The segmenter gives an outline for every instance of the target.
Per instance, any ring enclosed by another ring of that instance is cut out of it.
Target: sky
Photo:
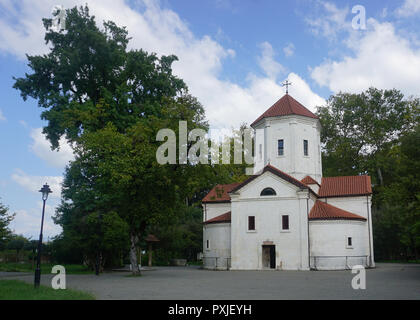
[[[47,202],[44,229],[44,240],[56,235],[62,230],[50,219],[60,201],[60,186],[65,166],[73,159],[72,149],[62,137],[59,151],[51,151],[49,143],[42,134],[42,128],[47,123],[40,119],[41,110],[34,99],[23,100],[13,86],[13,77],[22,77],[28,72],[26,54],[35,55],[48,53],[44,40],[43,17],[52,17],[52,8],[58,4],[67,9],[87,3],[99,26],[105,20],[112,20],[120,26],[126,26],[131,37],[130,48],[144,50],[162,55],[175,54],[180,59],[173,64],[174,73],[185,80],[192,95],[196,96],[203,105],[212,128],[223,129],[238,128],[241,123],[251,123],[285,93],[281,83],[287,79],[292,83],[288,93],[314,112],[330,95],[340,92],[358,93],[372,86],[383,89],[398,88],[407,97],[420,96],[420,0],[344,1],[301,0],[294,1],[262,0],[143,0],[134,1],[114,0],[78,1],[66,0],[0,0],[0,201],[17,214],[10,226],[15,233],[38,239],[42,205],[41,195],[38,191],[46,181],[54,190]]]

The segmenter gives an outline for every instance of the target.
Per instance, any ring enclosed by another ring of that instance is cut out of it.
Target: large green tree
[[[7,245],[7,249],[16,251],[16,262],[20,261],[19,260],[19,255],[22,249],[23,250],[25,246],[25,245],[28,241],[28,239],[21,235],[12,235],[11,239],[10,240]]]
[[[126,29],[117,26],[112,22],[105,22],[101,30],[86,6],[66,10],[66,29],[58,32],[51,29],[52,19],[43,19],[46,30],[45,40],[50,47],[50,53],[40,56],[28,56],[31,73],[22,78],[15,78],[14,87],[20,91],[23,98],[31,97],[37,99],[40,107],[44,108],[41,118],[49,122],[43,129],[53,148],[57,148],[59,139],[63,134],[73,144],[77,159],[67,168],[64,189],[63,203],[58,212],[57,222],[66,227],[81,221],[76,218],[84,219],[85,225],[93,222],[92,214],[101,218],[114,211],[129,226],[132,254],[140,231],[144,228],[145,216],[156,216],[156,211],[163,210],[161,205],[176,198],[175,187],[167,188],[172,180],[164,178],[175,169],[157,165],[155,156],[156,136],[157,129],[168,127],[165,121],[153,126],[153,119],[171,119],[171,109],[180,105],[178,119],[204,125],[203,119],[204,111],[200,104],[188,94],[185,82],[172,74],[172,63],[178,59],[174,56],[159,56],[140,50],[128,50],[128,34]],[[73,228],[72,232],[76,238],[77,228]],[[94,237],[92,229],[88,234]],[[98,235],[104,235],[100,229]]]
[[[188,206],[180,214],[174,217],[172,223],[155,225],[151,226],[147,232],[149,232],[156,236],[160,241],[154,245],[154,252],[153,257],[154,263],[162,265],[168,265],[171,259],[184,258],[190,261],[195,261],[197,258],[197,253],[201,252],[203,247],[202,237],[203,233],[203,216],[201,208],[194,206]],[[146,248],[145,242],[142,247]]]
[[[100,220],[111,214],[112,222],[122,228],[123,224],[117,219],[114,213],[127,225],[130,242],[130,254],[133,272],[137,272],[136,245],[146,233],[147,227],[173,223],[175,216],[184,210],[187,204],[193,205],[216,183],[230,182],[239,176],[236,172],[238,167],[175,164],[161,165],[156,160],[156,152],[160,142],[156,141],[157,132],[163,128],[170,128],[179,136],[178,121],[187,121],[189,131],[195,128],[207,129],[203,106],[190,95],[184,82],[172,74],[172,63],[178,59],[174,56],[159,56],[140,50],[128,49],[128,31],[112,22],[105,22],[101,30],[86,6],[66,10],[66,29],[58,32],[51,29],[52,19],[43,19],[46,30],[45,40],[50,47],[50,53],[40,56],[28,56],[29,66],[32,72],[21,78],[15,78],[14,87],[19,90],[24,99],[31,97],[38,100],[39,106],[44,109],[41,117],[49,123],[43,129],[53,148],[57,148],[60,137],[64,135],[72,144],[77,158],[66,169],[62,195],[62,202],[55,219],[63,228],[63,235],[56,240],[73,242],[73,247],[79,245],[89,256],[104,254],[105,234]],[[188,141],[188,150],[195,141]]]
[[[359,94],[339,93],[330,97],[325,106],[319,107],[317,113],[320,118],[322,129],[321,140],[323,144],[323,161],[324,175],[328,176],[341,175],[351,175],[369,172],[375,183],[384,184],[382,152],[388,149],[397,142],[401,133],[412,130],[416,122],[416,114],[418,117],[419,99],[406,100],[401,92],[395,89],[389,90],[381,90],[374,88],[370,88]]]
[[[376,188],[375,193],[376,210],[374,218],[375,228],[374,238],[378,246],[378,256],[384,258],[398,259],[403,258],[420,260],[420,141],[420,125],[418,125],[414,131],[404,133],[400,138],[398,143],[387,151],[385,155],[389,169],[386,176],[387,184]]]
[[[9,214],[9,209],[4,204],[0,203],[0,250],[4,249],[6,246],[7,241],[10,240],[12,233],[9,227],[10,222],[14,219],[15,214]]]
[[[140,118],[144,118],[151,115],[160,116],[162,112],[161,99],[165,97],[173,97],[186,91],[186,85],[182,80],[172,74],[171,64],[178,59],[173,55],[159,57],[155,54],[150,54],[142,50],[127,50],[129,39],[127,30],[110,21],[104,22],[102,30],[97,25],[94,16],[90,16],[88,6],[66,10],[65,30],[58,32],[51,29],[52,19],[43,19],[46,30],[45,39],[50,48],[49,54],[27,57],[31,73],[22,78],[15,78],[14,88],[18,89],[25,100],[29,97],[36,99],[40,107],[45,109],[40,117],[49,123],[42,129],[54,148],[57,148],[59,139],[63,134],[71,141],[76,141],[84,131],[94,131],[104,128],[108,122],[112,122],[119,132],[124,132]]]
[[[322,161],[325,176],[369,174],[372,178],[373,188],[373,200],[372,212],[375,252],[377,257],[381,259],[397,259],[401,257],[419,257],[419,193],[418,174],[420,142],[419,137],[419,118],[420,104],[417,98],[406,98],[399,90],[380,90],[373,87],[359,94],[340,93],[330,97],[326,105],[319,108],[318,113],[322,126],[322,132],[321,139],[323,144]]]

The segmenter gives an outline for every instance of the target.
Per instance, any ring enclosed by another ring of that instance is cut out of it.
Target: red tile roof
[[[307,185],[316,184],[319,186],[319,183],[311,177],[309,176],[307,176],[301,180],[301,182]]]
[[[247,184],[253,180],[267,171],[268,171],[295,185],[296,186],[303,189],[308,189],[308,186],[293,177],[278,169],[268,164],[269,165],[265,166],[261,173],[257,175],[254,175],[249,178],[232,189],[231,192],[234,192],[240,189]]]
[[[315,183],[319,185],[314,179],[309,176],[306,177],[300,181],[280,170],[274,167],[269,164],[264,168],[260,174],[250,176],[248,179],[240,183],[224,184],[217,185],[202,199],[202,203],[229,203],[231,199],[228,193],[237,191],[265,172],[268,171],[276,175],[302,189],[309,189],[314,194],[321,198],[334,197],[359,196],[369,195],[372,194],[371,180],[369,176],[365,175],[361,176],[326,177],[322,178],[320,187],[317,194],[307,186]]]
[[[326,203],[318,200],[315,203],[309,214],[309,220],[342,220],[340,219],[349,220],[361,220],[365,222],[366,218],[349,212],[336,207]]]
[[[318,192],[319,197],[330,197],[353,196],[357,196],[368,195],[372,194],[371,180],[370,176],[365,175],[361,176],[353,176],[331,177],[326,177],[322,178],[321,182],[321,186]]]
[[[271,117],[290,115],[294,114],[308,117],[317,119],[318,117],[288,94],[286,94],[281,98],[273,105],[252,123],[251,126],[253,126],[257,123],[264,118]]]
[[[230,211],[221,215],[208,220],[202,223],[205,223],[203,224],[221,223],[231,222],[231,213]]]
[[[218,203],[229,202],[232,200],[231,199],[228,193],[235,187],[241,183],[233,183],[231,184],[219,184],[214,187],[202,200],[202,203]]]

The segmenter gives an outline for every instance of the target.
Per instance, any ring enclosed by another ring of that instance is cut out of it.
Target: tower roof
[[[299,115],[308,117],[318,119],[318,117],[291,96],[286,94],[267,110],[250,125],[253,126],[263,119],[263,118],[280,116],[293,115]]]

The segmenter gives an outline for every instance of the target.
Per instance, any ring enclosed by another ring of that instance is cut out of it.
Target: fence
[[[368,259],[368,254],[363,256],[310,256],[310,265],[311,269],[318,270],[344,269],[351,269],[355,265],[363,265],[365,268],[370,266]]]
[[[355,265],[362,265],[366,268],[370,266],[368,254],[361,256],[310,256],[310,265],[311,269],[318,270],[330,270],[337,269],[341,270],[344,269],[349,270]],[[203,257],[203,266],[205,269],[222,270],[230,270],[231,266],[231,258],[219,257]]]
[[[203,266],[205,269],[224,270],[229,270],[231,266],[231,259],[229,256],[228,258],[222,257],[203,257]]]

